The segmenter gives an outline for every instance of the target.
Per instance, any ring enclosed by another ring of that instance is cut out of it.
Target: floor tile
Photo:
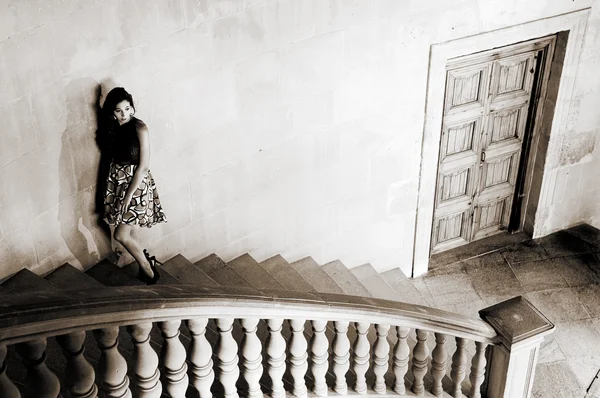
[[[435,268],[431,270],[429,270],[425,276],[428,277],[436,276],[445,275],[463,272],[464,270],[464,266],[462,262],[457,262],[446,266]]]
[[[566,357],[560,348],[553,335],[549,335],[551,336],[546,337],[540,348],[538,363],[549,363],[561,361],[565,361]]]
[[[600,284],[591,284],[593,285],[582,286],[574,290],[578,296],[579,300],[586,309],[592,318],[600,318]]]
[[[595,283],[600,283],[600,263],[595,255],[591,253],[573,256],[556,258],[553,261],[559,269],[562,275],[569,284],[571,286],[580,286]]]
[[[511,266],[514,273],[526,292],[531,292],[550,289],[570,287],[569,284],[562,275],[559,268],[552,259],[547,259],[543,260],[517,263]]]
[[[465,269],[471,281],[474,288],[481,298],[485,299],[490,298],[496,298],[501,301],[520,295],[524,294],[524,289],[511,268],[505,260],[501,253],[497,252],[488,255],[464,261]]]
[[[590,225],[586,224],[582,224],[565,230],[568,234],[572,235],[584,241],[589,244],[590,248],[594,251],[600,251],[600,230]]]
[[[586,391],[577,383],[575,375],[566,362],[555,362],[557,363],[539,364],[536,368],[535,377],[533,387],[532,396],[537,398],[578,397],[583,397]]]
[[[436,306],[443,306],[457,304],[480,299],[472,284],[468,274],[464,271],[454,273],[445,275],[433,276],[427,276],[423,278],[429,289],[432,293]]]
[[[476,318],[480,318],[479,311],[487,307],[486,303],[480,299],[475,299],[467,301],[461,302],[457,304],[443,304],[438,308],[448,311],[457,313],[463,315]]]
[[[590,353],[596,353],[600,354],[600,336],[596,330],[597,323],[590,319],[582,320],[559,324],[556,325],[556,329],[553,335],[555,339],[568,361],[575,360],[590,355]]]
[[[497,296],[493,296],[495,297],[486,297],[482,299],[484,302],[484,307],[482,308],[487,308],[507,300],[506,298]],[[523,296],[528,299],[527,295],[523,293],[522,297]]]
[[[548,258],[548,255],[543,246],[533,240],[527,241],[515,244],[500,250],[500,251],[504,257],[511,265],[522,262],[534,261]]]
[[[580,357],[575,360],[571,360],[567,362],[568,365],[574,374],[579,385],[586,390],[590,387],[600,368],[600,355],[588,355],[586,356]],[[593,395],[585,395],[584,398],[593,398]],[[597,384],[599,381],[595,381]]]
[[[542,245],[549,257],[558,257],[591,252],[590,246],[584,241],[564,231],[560,231],[536,240],[536,242]]]
[[[591,318],[589,314],[579,300],[578,295],[571,289],[567,288],[565,289],[556,289],[529,293],[528,297],[534,306],[544,314],[554,324]]]

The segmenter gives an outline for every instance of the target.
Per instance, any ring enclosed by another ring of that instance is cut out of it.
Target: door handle
[[[485,163],[486,155],[485,151],[482,151],[480,160],[482,164],[484,161]]]

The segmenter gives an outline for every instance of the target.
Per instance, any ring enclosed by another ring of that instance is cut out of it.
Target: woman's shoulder
[[[147,131],[148,129],[145,123],[141,120],[137,118],[134,118],[133,122],[137,132],[143,131]]]

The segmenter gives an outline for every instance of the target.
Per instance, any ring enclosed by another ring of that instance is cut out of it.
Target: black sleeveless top
[[[129,122],[119,126],[115,129],[111,147],[113,162],[119,164],[133,164],[138,165],[140,158],[140,144],[137,129],[138,123],[142,123],[139,119],[132,117]]]

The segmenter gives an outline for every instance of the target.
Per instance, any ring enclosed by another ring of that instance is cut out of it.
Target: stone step
[[[186,258],[180,254],[178,254],[165,262],[161,269],[165,270],[174,277],[184,284],[193,284],[202,287],[217,287],[220,285],[216,282],[205,273]]]
[[[415,281],[411,282],[400,269],[396,268],[382,273],[380,275],[390,287],[392,287],[399,296],[398,302],[399,301],[420,305],[429,306],[433,304],[433,298],[430,293],[425,289],[423,293],[416,288],[417,282]],[[420,281],[424,286],[424,282]],[[425,293],[427,297],[423,297]]]
[[[196,266],[217,283],[223,286],[231,286],[252,287],[249,283],[232,269],[220,258],[216,254],[212,254],[195,263]]]
[[[343,291],[326,272],[322,270],[318,263],[316,263],[312,257],[307,257],[290,264],[317,292],[339,294],[343,294]]]
[[[1,285],[0,286],[0,296],[8,295],[12,294],[12,292],[6,288]]]
[[[341,261],[335,260],[322,266],[321,269],[331,277],[339,287],[343,290],[344,294],[367,297],[373,297],[369,292]]]
[[[68,263],[67,262],[46,276],[44,279],[59,289],[83,289],[104,287],[104,285],[95,279],[76,268]]]
[[[276,255],[260,263],[260,266],[264,269],[283,286],[284,289],[294,291],[315,292],[316,290],[280,255]]]
[[[49,291],[57,291],[61,290],[43,278],[24,268],[12,276],[3,283],[2,287],[15,294]]]
[[[104,260],[84,272],[85,273],[106,286],[127,286],[146,285],[136,277],[119,267],[105,260]]]
[[[401,301],[400,295],[391,287],[386,282],[372,266],[371,264],[366,264],[353,268],[350,271],[369,292],[373,297],[396,301]]]
[[[161,266],[157,264],[157,267],[160,277],[156,284],[157,285],[169,285],[176,284],[174,285],[183,284],[179,280],[173,276],[166,270]],[[127,265],[122,268],[125,272],[137,279],[139,267],[136,261]]]
[[[228,266],[238,274],[252,286],[256,289],[273,289],[284,290],[285,288],[272,276],[263,268],[259,264],[257,261],[248,254],[245,254],[227,262]]]

